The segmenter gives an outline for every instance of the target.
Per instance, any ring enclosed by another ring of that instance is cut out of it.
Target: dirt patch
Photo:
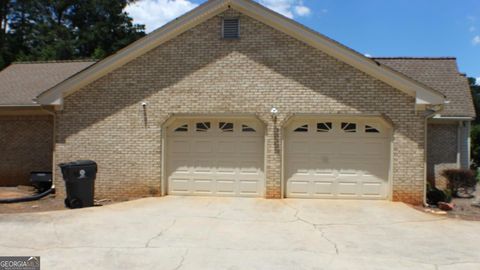
[[[475,198],[470,199],[466,199],[456,198],[452,200],[452,203],[456,206],[453,210],[448,212],[448,217],[459,218],[469,220],[480,221],[480,207],[474,206],[472,205],[475,203],[479,202],[480,198],[480,193],[479,195],[478,187],[477,190]]]
[[[0,204],[0,213],[18,213],[37,212],[52,211],[65,209],[64,205],[63,200],[58,199],[53,195],[49,195],[39,200],[30,202],[13,203],[5,204]],[[35,190],[33,187],[23,186],[17,187],[0,187],[0,199],[18,198],[23,197],[29,196],[35,194]]]
[[[5,204],[0,204],[0,214],[13,213],[45,212],[48,211],[66,210],[67,209],[64,204],[64,198],[51,194],[39,200],[28,202],[15,203]],[[35,190],[33,187],[23,186],[17,187],[0,187],[0,199],[16,198],[28,196],[35,194]],[[99,199],[95,204],[99,206],[111,204],[120,202],[106,199]]]
[[[480,221],[480,207],[473,205],[475,204],[480,205],[480,185],[478,185],[474,194],[474,198],[453,198],[451,203],[454,205],[454,209],[451,211],[442,211],[435,207],[429,207],[425,208],[421,207],[414,207],[418,210],[423,211],[430,214],[446,216],[451,218],[455,218],[473,221]]]

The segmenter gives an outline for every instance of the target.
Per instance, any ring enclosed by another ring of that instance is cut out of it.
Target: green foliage
[[[473,168],[478,168],[480,165],[480,124],[475,124],[472,126],[471,133],[471,155],[473,162]]]
[[[453,196],[452,190],[451,189],[447,189],[443,191],[445,195],[445,202],[449,203],[452,202]]]
[[[469,78],[469,82],[472,93],[472,95],[475,106],[477,118],[472,124],[471,135],[471,153],[473,164],[473,168],[478,168],[480,165],[480,119],[478,116],[480,112],[480,85],[477,84],[475,78]]]
[[[430,205],[438,205],[439,202],[445,202],[449,203],[452,201],[452,197],[451,192],[452,191],[448,190],[443,191],[437,188],[431,186],[427,184],[427,203]]]
[[[0,19],[2,23],[0,31],[0,69],[13,61],[54,60],[62,60],[92,58],[101,59],[111,54],[145,35],[143,25],[134,25],[130,17],[122,10],[133,0],[81,0],[6,0],[0,2]]]
[[[448,189],[452,192],[452,196],[456,197],[460,196],[460,192],[465,193],[469,193],[473,192],[475,188],[477,183],[476,174],[473,170],[463,169],[449,169],[442,172],[442,176],[448,180]]]
[[[474,78],[468,78],[471,90],[474,103],[476,111],[476,114],[479,115],[480,111],[480,82],[477,83],[476,79]],[[476,121],[475,119],[475,124],[480,124],[480,119],[477,117]]]

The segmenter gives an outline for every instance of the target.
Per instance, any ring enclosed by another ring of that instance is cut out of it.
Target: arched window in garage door
[[[333,126],[332,122],[320,122],[322,123],[317,123],[317,132],[326,133],[331,132],[333,128]]]

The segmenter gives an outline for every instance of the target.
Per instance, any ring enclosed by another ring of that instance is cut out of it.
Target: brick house
[[[58,192],[63,193],[63,180],[56,164],[79,159],[93,159],[99,164],[96,192],[98,197],[116,197],[177,195],[364,199],[383,199],[418,204],[423,203],[427,178],[433,182],[443,168],[469,167],[469,125],[475,115],[467,79],[458,72],[455,58],[368,58],[328,38],[249,0],[211,0],[100,62],[16,63],[0,73],[0,148],[5,155],[0,170],[1,181],[18,181],[31,170],[53,169]],[[29,81],[26,86],[16,81]]]

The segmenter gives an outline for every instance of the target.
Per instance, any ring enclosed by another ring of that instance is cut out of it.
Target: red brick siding
[[[52,171],[53,143],[53,121],[51,116],[0,116],[0,151],[1,155],[0,166],[0,186],[6,186],[29,185],[30,171]]]

